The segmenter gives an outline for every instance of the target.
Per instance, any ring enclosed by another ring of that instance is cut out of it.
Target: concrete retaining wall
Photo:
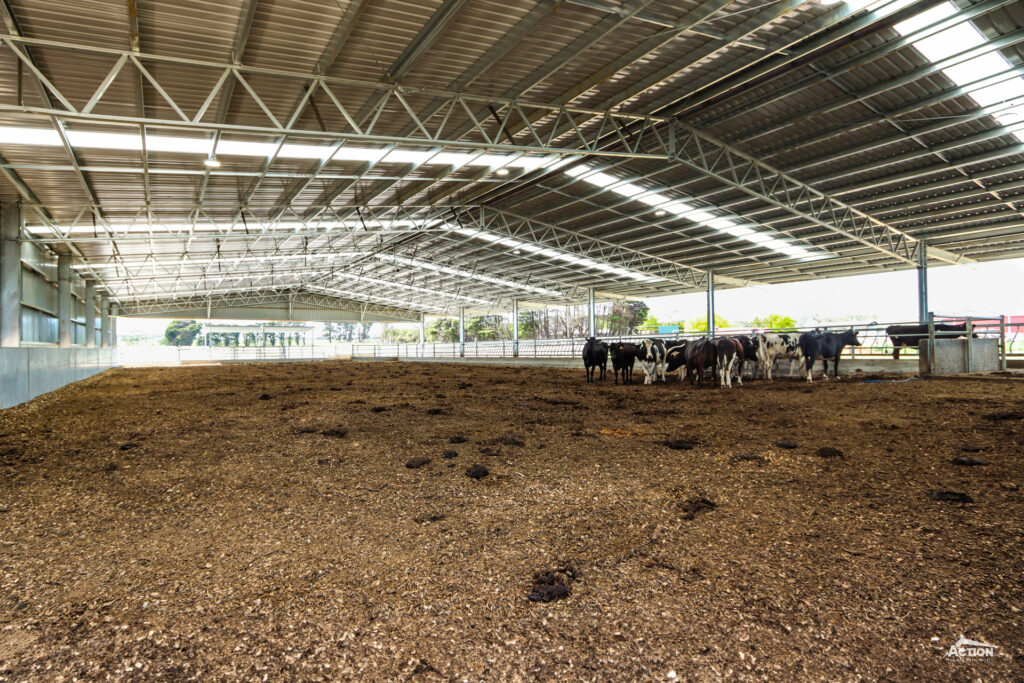
[[[6,409],[90,376],[116,365],[116,348],[5,347],[0,349],[0,409]]]

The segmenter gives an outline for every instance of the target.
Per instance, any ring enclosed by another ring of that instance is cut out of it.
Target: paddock
[[[1024,382],[1010,378],[897,379],[877,376],[832,382],[748,381],[742,390],[697,389],[680,383],[649,386],[583,382],[583,370],[433,363],[327,361],[112,370],[0,413],[0,545],[0,676],[10,680],[130,677],[143,679],[498,680],[718,679],[1012,679],[1021,675],[1021,538],[1024,533]],[[578,573],[567,599],[547,603],[528,600],[536,572],[571,568]],[[941,652],[964,633],[1001,648],[993,661],[951,663]],[[936,491],[963,493],[971,502],[934,500]],[[961,455],[988,461],[979,467],[952,464]],[[480,480],[465,475],[474,464],[490,471]],[[431,459],[419,468],[406,467],[414,457]]]

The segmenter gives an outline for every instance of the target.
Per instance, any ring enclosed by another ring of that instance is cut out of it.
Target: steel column
[[[587,318],[588,322],[588,337],[596,337],[595,297],[595,292],[593,288],[589,288],[588,291],[588,314]]]
[[[14,196],[0,197],[0,347],[18,347],[21,342],[21,255],[20,236],[23,217],[20,201]]]
[[[463,306],[459,308],[459,321],[458,325],[459,341],[459,353],[460,357],[465,357],[465,307]]]
[[[425,343],[426,339],[425,322],[425,314],[421,313],[419,321],[419,335],[420,355],[425,357]]]
[[[519,305],[518,298],[513,298],[512,303],[512,321],[513,351],[513,357],[518,357],[519,353],[519,327],[518,323],[519,313]]]
[[[110,346],[110,333],[109,298],[104,294],[100,299],[100,309],[101,347],[106,348]]]
[[[923,324],[928,322],[928,305],[927,260],[927,250],[925,244],[920,242],[917,251],[917,292],[919,315],[919,322]]]
[[[94,279],[90,278],[86,280],[85,289],[84,313],[85,317],[85,346],[89,348],[95,347],[96,313],[96,284]]]
[[[708,270],[707,275],[707,336],[714,339],[715,320],[714,289],[714,276],[712,272]]]
[[[59,254],[58,262],[58,345],[63,348],[69,348],[72,342],[71,325],[71,309],[72,305],[71,284],[71,256],[67,254]]]
[[[117,347],[117,313],[118,311],[112,307],[109,319],[110,337],[110,347]]]

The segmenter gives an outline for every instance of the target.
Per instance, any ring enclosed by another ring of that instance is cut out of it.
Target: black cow
[[[891,340],[893,344],[893,358],[898,361],[901,347],[918,348],[919,342],[928,338],[928,325],[923,323],[918,325],[893,325],[886,328],[886,334]],[[935,324],[936,338],[956,338],[965,337],[967,332],[967,326],[966,322],[958,324],[940,323]]]
[[[634,365],[637,352],[637,348],[633,343],[615,342],[610,345],[610,353],[613,367],[615,374],[615,384],[619,384],[619,371],[622,373],[623,384],[631,384]]]
[[[594,336],[587,339],[582,351],[582,357],[584,364],[588,383],[593,381],[594,370],[599,367],[600,371],[599,379],[603,380],[605,377],[608,354],[608,348],[604,342],[597,340]]]
[[[815,361],[819,358],[823,359],[824,371],[824,379],[828,378],[827,369],[828,361],[832,359],[834,366],[834,377],[838,380],[838,364],[840,355],[846,346],[860,346],[856,331],[852,329],[839,333],[826,333],[818,334],[811,332],[801,334],[799,338],[801,353],[804,359],[806,378],[808,382],[812,381],[812,368]]]

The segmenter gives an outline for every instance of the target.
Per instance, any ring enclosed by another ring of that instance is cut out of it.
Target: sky
[[[837,321],[852,320],[887,322],[917,321],[917,270],[911,269],[885,273],[738,289],[720,290],[715,294],[716,314],[733,324],[774,313],[793,317],[799,323],[809,323],[824,319]],[[1024,258],[960,266],[932,266],[928,271],[929,307],[935,314],[1024,315]],[[706,296],[702,293],[647,299],[651,312],[659,321],[693,320],[706,317]]]
[[[897,322],[917,320],[917,275],[915,269],[884,273],[739,289],[719,290],[716,294],[716,313],[733,324],[774,313],[793,317],[801,325],[820,320]],[[928,272],[930,309],[937,314],[997,316],[1001,314],[1024,315],[1024,258],[960,266],[932,266]],[[705,294],[696,293],[646,299],[652,313],[661,322],[702,319],[706,314]],[[118,318],[117,328],[119,336],[140,334],[161,336],[169,320]]]

